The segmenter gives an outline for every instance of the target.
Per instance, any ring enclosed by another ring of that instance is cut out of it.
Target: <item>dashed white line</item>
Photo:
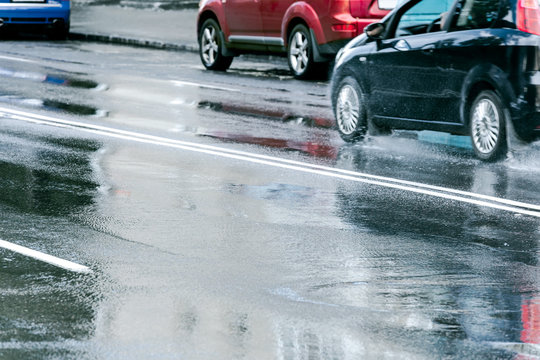
[[[209,89],[220,90],[230,92],[238,92],[241,90],[234,88],[224,87],[218,86],[199,83],[191,82],[176,80],[171,80],[171,81],[174,85],[182,87],[183,86],[187,86],[203,88]]]
[[[93,271],[91,269],[85,266],[66,260],[50,255],[25,247],[4,240],[0,240],[0,247],[33,258],[70,271],[80,273],[90,273]]]

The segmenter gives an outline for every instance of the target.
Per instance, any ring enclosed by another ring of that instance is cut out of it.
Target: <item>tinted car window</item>
[[[457,19],[456,28],[459,30],[488,28],[492,26],[495,22],[497,20],[500,6],[500,0],[465,0],[461,11]]]
[[[454,2],[451,0],[425,0],[418,3],[404,13],[398,23],[395,33],[396,37],[416,34],[421,33],[426,31],[430,23],[439,18],[449,9],[449,3]]]
[[[515,1],[518,1],[516,0],[502,0],[501,3],[501,7],[499,17],[502,20],[508,23],[509,24],[513,24],[509,27],[515,28],[516,16],[515,9],[516,11]]]

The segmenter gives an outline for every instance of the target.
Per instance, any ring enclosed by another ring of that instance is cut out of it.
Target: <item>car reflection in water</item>
[[[10,87],[7,82],[6,88],[0,96],[0,103],[28,106],[46,109],[46,110],[59,111],[75,115],[102,117],[107,116],[108,111],[88,105],[75,103],[72,101],[63,101],[56,99],[52,99],[30,98],[19,95],[11,90],[17,87]],[[15,70],[5,67],[0,67],[0,77],[5,78],[6,82],[12,79],[22,79],[36,83],[42,83],[48,85],[94,91],[104,91],[109,87],[105,84],[101,84],[89,79],[79,78],[69,76],[31,71],[25,71]]]
[[[316,142],[306,141],[305,142],[283,139],[279,139],[259,137],[221,132],[199,132],[198,135],[214,138],[225,141],[230,141],[240,143],[258,145],[285,150],[298,151],[315,157],[329,159],[335,159],[337,154],[337,147],[330,145],[324,145]]]
[[[520,340],[526,344],[531,344],[540,345],[540,294],[530,296],[524,297],[521,308],[522,316],[522,327]]]
[[[338,147],[330,144],[330,140],[320,133],[320,138],[308,141],[304,141],[253,136],[245,134],[239,134],[222,131],[202,130],[196,132],[201,136],[205,136],[227,141],[249,144],[259,145],[267,147],[301,152],[315,157],[328,159],[332,160],[336,158],[338,151]],[[277,109],[262,109],[246,105],[232,104],[225,104],[206,101],[201,101],[198,106],[200,108],[210,109],[217,112],[269,119],[269,120],[282,122],[300,124],[309,127],[313,127],[326,129],[333,125],[333,121],[322,117],[300,116]]]

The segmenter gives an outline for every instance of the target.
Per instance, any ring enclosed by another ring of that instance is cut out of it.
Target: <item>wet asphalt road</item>
[[[369,139],[361,145],[345,145],[332,129],[327,84],[294,81],[282,61],[267,63],[254,59],[235,61],[231,72],[219,74],[203,71],[196,55],[72,42],[5,41],[0,44],[0,239],[90,267],[92,274],[74,273],[4,249],[0,250],[0,357],[14,359],[169,359],[401,359],[535,359],[540,353],[539,217],[533,205],[539,204],[539,145],[516,150],[512,158],[497,164],[484,164],[474,158],[470,149],[423,142],[431,134],[403,133]]]

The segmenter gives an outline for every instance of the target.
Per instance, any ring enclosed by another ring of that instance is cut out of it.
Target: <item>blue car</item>
[[[70,0],[0,0],[0,31],[5,29],[20,30],[35,30],[40,29],[44,30],[49,37],[55,39],[66,39],[69,32],[70,22]]]

